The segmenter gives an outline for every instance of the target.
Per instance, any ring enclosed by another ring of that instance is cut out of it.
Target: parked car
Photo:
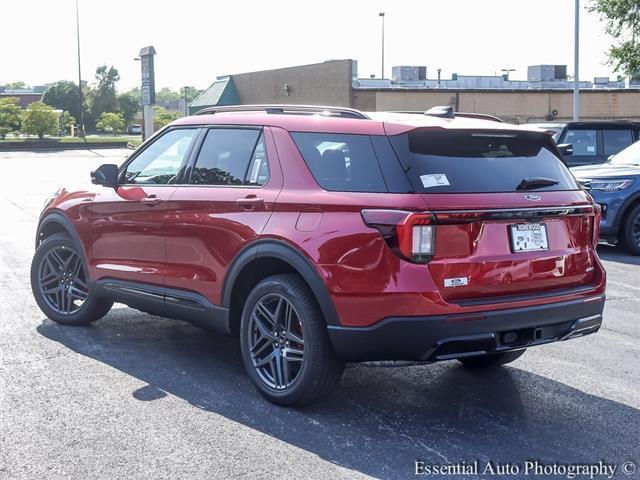
[[[602,208],[602,214],[600,226],[600,238],[616,243],[618,242],[633,254],[640,255],[640,140],[614,156],[602,165],[575,167],[572,171],[581,184],[587,189]]]
[[[598,164],[604,163],[609,156],[617,154],[640,138],[640,123],[619,121],[587,121],[583,122],[553,123],[529,124],[551,131],[557,144],[571,144],[573,152],[571,156],[566,156],[567,163],[571,166]]]
[[[137,124],[131,124],[129,128],[129,134],[135,135],[139,135],[143,132],[142,131],[141,125]]]
[[[600,210],[559,158],[559,151],[549,135],[494,121],[455,117],[446,107],[421,116],[385,113],[369,114],[337,107],[247,106],[204,109],[203,114],[178,119],[143,144],[122,166],[104,164],[91,174],[94,185],[74,192],[62,189],[48,202],[39,220],[31,277],[34,298],[46,316],[63,325],[85,325],[103,317],[116,301],[153,314],[181,319],[218,331],[239,336],[242,359],[252,383],[269,401],[284,405],[301,405],[316,401],[337,385],[345,362],[430,362],[458,359],[467,367],[491,367],[515,361],[528,347],[593,334],[601,326],[605,295],[605,272],[596,253]]]

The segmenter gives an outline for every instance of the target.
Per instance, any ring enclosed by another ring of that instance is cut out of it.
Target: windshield
[[[640,165],[640,140],[615,155],[611,158],[610,163],[614,165]]]
[[[389,138],[416,191],[428,193],[473,193],[510,192],[526,190],[575,190],[579,188],[571,174],[554,151],[554,144],[547,134],[523,132],[509,132],[439,131],[418,130]]]

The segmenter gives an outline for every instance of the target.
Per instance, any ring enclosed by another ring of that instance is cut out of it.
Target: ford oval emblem
[[[527,195],[525,195],[524,198],[530,201],[537,201],[541,200],[541,197],[537,195],[529,194]]]

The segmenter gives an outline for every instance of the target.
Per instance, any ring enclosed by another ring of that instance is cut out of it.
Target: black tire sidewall
[[[319,362],[327,361],[326,343],[322,341],[322,336],[327,335],[324,320],[314,298],[302,281],[294,275],[276,275],[259,282],[246,299],[242,314],[240,333],[240,340],[242,357],[245,368],[251,380],[258,389],[268,400],[283,405],[295,405],[306,395],[308,391],[316,389],[319,378],[318,372]],[[304,363],[298,377],[293,386],[283,390],[277,390],[270,387],[261,380],[254,368],[249,350],[248,339],[249,317],[257,301],[269,293],[276,293],[285,297],[294,307],[301,318],[304,340]]]
[[[636,255],[640,255],[640,246],[633,237],[633,227],[634,219],[640,216],[640,205],[636,205],[629,213],[625,218],[625,221],[623,227],[623,242],[626,249],[630,252]]]
[[[112,303],[110,300],[100,297],[90,290],[87,299],[77,311],[71,314],[62,314],[52,309],[44,298],[39,285],[39,270],[44,257],[52,248],[59,247],[64,247],[70,249],[80,256],[85,272],[85,277],[88,281],[88,276],[86,270],[86,263],[82,251],[78,248],[70,237],[64,234],[54,234],[42,242],[37,248],[32,261],[30,274],[30,278],[32,290],[36,302],[43,313],[52,320],[60,324],[76,326],[81,325],[86,325],[102,317],[109,309]]]

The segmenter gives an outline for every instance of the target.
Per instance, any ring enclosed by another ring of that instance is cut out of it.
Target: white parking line
[[[619,282],[607,279],[607,284],[609,284],[627,288],[634,290],[640,290],[640,287],[634,286]]]

